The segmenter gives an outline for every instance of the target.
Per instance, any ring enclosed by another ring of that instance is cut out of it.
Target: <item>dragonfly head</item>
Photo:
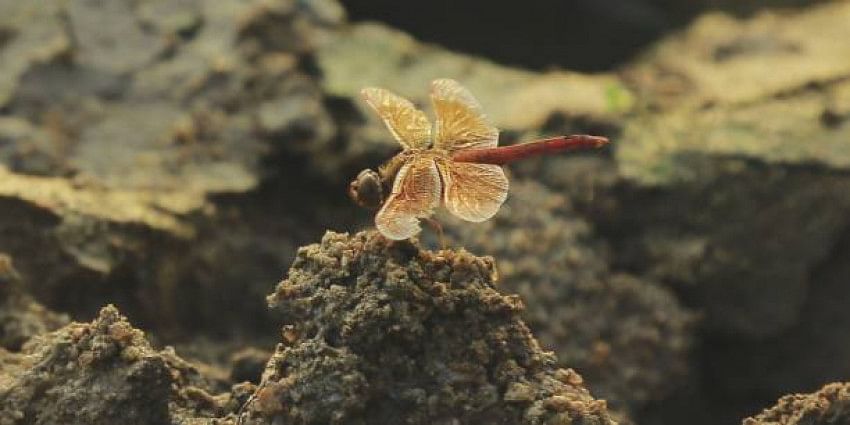
[[[383,187],[382,180],[378,172],[370,169],[365,169],[359,173],[357,177],[350,183],[348,193],[352,200],[361,207],[372,209],[377,209],[383,204],[384,200]]]

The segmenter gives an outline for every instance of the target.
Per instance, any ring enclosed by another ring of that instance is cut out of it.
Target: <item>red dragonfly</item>
[[[473,222],[482,222],[494,216],[507,197],[509,184],[502,165],[532,156],[603,146],[609,143],[608,138],[585,135],[561,136],[508,146],[498,147],[498,130],[489,123],[478,102],[467,89],[452,79],[438,79],[431,83],[431,98],[436,117],[432,140],[432,128],[427,116],[409,101],[387,90],[379,88],[366,88],[361,91],[364,100],[382,119],[394,137],[402,145],[402,151],[380,167],[377,172],[369,169],[362,171],[350,185],[349,194],[358,205],[370,208],[380,208],[375,217],[376,228],[387,238],[397,240],[410,238],[420,232],[419,219],[428,219],[440,205],[459,218]]]

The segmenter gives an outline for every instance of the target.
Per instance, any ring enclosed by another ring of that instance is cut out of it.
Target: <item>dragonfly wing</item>
[[[377,229],[387,238],[395,240],[402,240],[412,237],[420,231],[419,218],[431,216],[440,203],[441,185],[439,173],[433,157],[414,157],[401,167],[395,178],[391,193],[377,214],[375,220]]]
[[[475,222],[481,222],[493,217],[507,198],[509,184],[503,169],[499,165],[470,163],[462,163],[451,161],[441,163],[440,170],[444,184],[444,205],[454,215],[465,220]]]
[[[398,142],[402,145],[405,150],[418,148],[423,149],[428,147],[431,130],[431,124],[426,115],[415,107],[410,101],[387,90],[379,88],[366,88],[361,90],[361,94],[366,103],[379,115]]]
[[[470,92],[453,79],[438,79],[431,82],[431,97],[436,117],[435,147],[451,151],[455,150],[496,147],[498,143],[498,129],[491,125],[484,114],[480,105]]]

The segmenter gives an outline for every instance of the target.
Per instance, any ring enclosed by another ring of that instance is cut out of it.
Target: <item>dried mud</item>
[[[18,354],[4,353],[4,366],[0,396],[0,424],[28,423],[35,424],[136,424],[189,423],[188,418],[211,418],[219,415],[230,405],[235,406],[228,391],[215,396],[223,385],[204,379],[194,367],[180,358],[170,348],[156,352],[146,340],[143,332],[131,326],[114,306],[106,306],[92,323],[73,323],[57,331],[41,335],[30,340]]]
[[[837,424],[850,422],[850,389],[847,384],[829,384],[812,394],[796,394],[783,397],[778,401],[777,405],[766,410],[758,415],[744,420],[742,425],[787,425],[810,424]]]
[[[553,354],[542,350],[520,317],[524,305],[517,295],[501,295],[495,288],[496,271],[491,257],[476,257],[462,250],[424,251],[410,242],[391,243],[372,231],[351,235],[327,233],[321,243],[301,248],[287,277],[269,298],[270,307],[280,311],[284,320],[284,340],[266,367],[258,398],[248,406],[250,423],[274,423],[280,417],[283,423],[317,424],[321,423],[370,424],[394,423],[531,424],[613,423],[606,410],[606,402],[592,399],[576,371],[558,368]]]

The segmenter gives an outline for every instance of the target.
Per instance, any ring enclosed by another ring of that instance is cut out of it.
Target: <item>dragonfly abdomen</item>
[[[486,164],[503,165],[533,156],[552,154],[576,150],[601,147],[609,143],[607,138],[598,136],[582,135],[572,135],[570,136],[562,136],[506,146],[491,148],[460,150],[452,153],[452,159],[457,162],[466,162]]]

